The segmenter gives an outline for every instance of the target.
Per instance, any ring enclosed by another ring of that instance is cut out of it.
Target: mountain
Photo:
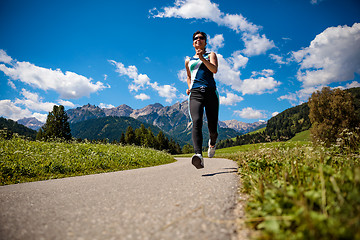
[[[32,118],[24,118],[17,121],[17,123],[21,124],[29,128],[37,131],[38,130],[45,124],[41,122],[34,117],[30,117]]]
[[[22,136],[28,137],[34,140],[36,137],[37,132],[36,131],[29,128],[12,120],[1,117],[0,118],[0,129],[6,129],[8,133],[10,133],[11,136],[13,133],[17,133]]]
[[[150,128],[155,136],[161,131],[158,127],[145,123],[130,117],[125,117],[109,116],[107,117],[91,119],[75,123],[70,124],[71,132],[74,137],[83,139],[94,140],[98,140],[107,139],[111,142],[115,140],[119,141],[122,133],[126,134],[125,133],[128,127],[131,126],[134,130],[140,128],[143,123],[146,129]]]
[[[219,126],[225,128],[230,128],[235,130],[242,134],[244,134],[266,126],[266,121],[260,121],[252,123],[246,123],[235,120],[228,120],[224,121],[219,121]]]
[[[156,126],[157,127],[177,140],[187,143],[191,143],[191,121],[188,110],[188,102],[186,101],[180,103],[178,102],[171,106],[164,106],[158,103],[151,104],[141,109],[133,109],[125,104],[114,108],[107,108],[103,109],[93,105],[88,104],[74,109],[69,109],[67,112],[70,124],[73,125],[76,123],[92,119],[98,119],[106,117],[131,117],[143,123]],[[233,129],[219,126],[219,139],[224,139],[234,137],[240,134],[239,132]],[[206,146],[209,133],[207,129],[206,118],[205,119],[205,123],[203,128],[204,138],[204,144]]]
[[[67,120],[71,123],[74,123],[83,121],[91,119],[98,118],[106,117],[106,115],[103,109],[94,105],[92,105],[88,104],[74,109],[70,109],[66,111],[69,118],[69,120]]]

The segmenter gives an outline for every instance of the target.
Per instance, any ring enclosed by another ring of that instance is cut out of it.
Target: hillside
[[[269,119],[266,126],[265,131],[237,136],[235,140],[227,139],[223,141],[220,141],[217,145],[218,148],[222,148],[247,144],[264,142],[273,141],[285,141],[291,139],[296,136],[297,133],[303,132],[310,129],[311,123],[309,117],[309,108],[307,103],[303,103],[303,104],[290,108]],[[344,91],[348,91],[353,95],[354,99],[354,103],[357,113],[360,117],[360,88],[351,88]]]
[[[12,120],[1,117],[0,118],[0,129],[7,129],[11,136],[13,133],[17,133],[22,136],[29,137],[29,138],[34,140],[36,137],[37,132],[36,131],[29,128]]]
[[[130,117],[113,117],[111,116],[107,117],[92,119],[70,124],[71,132],[74,137],[84,139],[93,140],[97,140],[108,139],[110,142],[115,140],[119,141],[122,133],[125,133],[129,125],[134,129],[140,128],[142,123],[146,128],[150,128],[155,136],[162,130],[157,127],[142,122]]]

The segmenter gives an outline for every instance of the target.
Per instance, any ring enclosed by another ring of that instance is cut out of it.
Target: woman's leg
[[[216,142],[218,135],[218,125],[219,105],[219,97],[217,92],[216,90],[207,93],[206,100],[205,108],[207,120],[208,120],[208,126],[210,137],[210,145],[213,146],[217,143]]]
[[[204,111],[203,98],[202,94],[195,91],[191,93],[189,99],[189,106],[190,114],[192,121],[193,124],[192,129],[192,137],[194,148],[195,154],[201,154],[202,152],[202,144],[203,138],[202,134],[203,116]]]

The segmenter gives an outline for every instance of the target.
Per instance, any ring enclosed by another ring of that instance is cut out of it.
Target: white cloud
[[[254,24],[248,21],[247,20],[247,19],[240,14],[225,14],[221,20],[218,24],[221,25],[223,25],[222,24],[239,33],[240,32],[244,32],[255,33],[259,31],[261,27],[257,26]]]
[[[269,69],[265,69],[260,72],[253,72],[251,78],[243,80],[240,86],[237,90],[242,92],[243,95],[248,94],[256,94],[271,93],[277,91],[277,88],[281,83],[275,80],[272,76],[274,74],[273,70]],[[255,77],[259,75],[259,77],[255,78]]]
[[[286,64],[289,62],[284,61],[282,56],[277,55],[273,54],[269,54],[269,57],[275,61],[276,63],[280,65]]]
[[[176,88],[170,85],[160,85],[156,82],[152,83],[151,82],[150,78],[145,74],[139,74],[137,69],[136,66],[132,66],[126,67],[121,62],[117,62],[113,60],[109,60],[109,62],[115,66],[117,70],[114,70],[120,74],[120,76],[126,76],[133,80],[131,84],[130,83],[128,87],[131,93],[132,90],[133,91],[137,92],[137,91],[146,89],[150,86],[153,90],[157,91],[160,97],[162,97],[166,98],[166,102],[170,103],[176,98],[176,94],[177,90]],[[143,100],[145,100],[140,98],[141,97],[145,97],[144,95],[140,94],[135,96],[135,98]]]
[[[147,95],[143,93],[140,94],[135,96],[136,99],[143,100],[143,101],[146,100],[150,99],[150,96]]]
[[[263,54],[268,50],[273,48],[275,45],[273,41],[266,38],[265,34],[261,35],[257,34],[252,34],[244,33],[242,38],[245,44],[245,48],[242,52],[246,55],[249,56],[253,56]]]
[[[181,82],[187,83],[187,74],[186,69],[183,69],[177,72],[179,73],[177,74],[178,78]]]
[[[138,70],[137,70],[136,66],[132,66],[125,67],[123,63],[114,61],[115,60],[109,60],[109,62],[115,66],[116,66],[116,70],[115,71],[119,73],[120,76],[126,76],[133,80],[133,81],[128,87],[130,91],[134,91],[136,92],[140,90],[143,90],[147,88],[150,82],[150,78],[145,74],[138,74]]]
[[[273,112],[272,114],[272,118],[273,117],[279,114],[279,112]]]
[[[9,64],[12,62],[12,58],[6,54],[6,52],[4,50],[0,49],[0,62],[4,63]]]
[[[222,34],[218,34],[213,37],[214,38],[209,37],[208,39],[208,43],[210,46],[210,51],[217,52],[218,49],[224,47],[224,38]]]
[[[101,82],[92,83],[92,79],[77,74],[72,72],[66,71],[65,74],[59,69],[55,70],[39,67],[27,62],[12,61],[8,67],[4,64],[0,64],[0,70],[13,80],[18,80],[34,87],[44,90],[53,90],[59,93],[61,98],[73,99],[78,98],[85,96],[89,96],[90,94],[101,90],[110,86],[106,86]],[[2,56],[2,61],[7,64],[6,57]]]
[[[354,81],[351,83],[346,84],[345,88],[347,89],[351,88],[360,87],[360,83],[355,81]]]
[[[216,75],[216,79],[220,82],[226,85],[231,86],[232,86],[232,88],[236,90],[241,84],[240,76],[241,74],[239,68],[245,66],[248,60],[248,58],[244,57],[237,51],[238,52],[233,53],[232,57],[225,59],[221,54],[217,54],[218,62],[219,68],[218,66],[218,71]]]
[[[304,87],[307,87],[321,85],[327,85],[334,82],[340,82],[354,79],[354,73],[360,74],[360,23],[354,23],[353,27],[344,26],[332,27],[328,28],[320,34],[316,36],[314,40],[310,44],[310,46],[292,53],[294,58],[300,65],[297,75],[297,79],[302,82]]]
[[[244,100],[243,97],[237,95],[232,93],[226,93],[226,97],[222,96],[220,96],[220,104],[225,105],[237,105],[235,104]]]
[[[241,51],[236,51],[232,53],[232,57],[229,58],[230,62],[233,64],[233,68],[235,69],[244,68],[247,64],[249,59],[241,54]]]
[[[190,19],[191,18],[201,19],[203,18],[211,20],[215,22],[221,21],[221,17],[222,13],[219,9],[217,4],[212,3],[208,0],[186,0],[188,1],[180,0],[176,0],[173,7],[164,7],[163,12],[159,12],[156,8],[150,10],[150,14],[154,17],[165,18],[163,17],[169,18],[173,17],[178,18]]]
[[[240,14],[226,14],[220,11],[218,4],[213,3],[209,0],[176,0],[173,7],[164,7],[161,12],[155,8],[149,11],[153,17],[166,18],[180,18],[189,19],[193,18],[198,19],[203,19],[215,22],[220,26],[225,26],[237,32],[243,34],[242,38],[245,43],[244,53],[249,56],[259,55],[264,53],[275,46],[273,42],[266,38],[264,34],[260,36],[259,31],[262,28],[250,22]]]
[[[15,104],[20,104],[25,106],[29,109],[37,111],[42,111],[49,112],[54,108],[52,107],[57,104],[54,103],[48,102],[43,102],[43,98],[38,95],[37,93],[33,93],[24,89],[22,89],[21,93],[24,97],[24,99],[17,99],[15,100]]]
[[[32,117],[34,117],[41,122],[44,123],[46,122],[48,114],[34,113],[33,112]]]
[[[32,115],[32,113],[27,109],[23,109],[19,107],[14,103],[10,100],[0,100],[0,115],[9,119],[15,120],[16,121],[22,118],[27,117],[31,117]]]
[[[170,103],[176,98],[176,94],[177,90],[176,88],[170,85],[161,85],[159,86],[157,82],[155,82],[150,84],[152,88],[158,92],[159,96],[166,98],[166,102]]]
[[[8,84],[12,89],[16,90],[16,86],[15,86],[14,82],[9,79],[8,80]]]
[[[307,102],[312,93],[318,90],[321,90],[323,86],[319,86],[317,87],[311,87],[305,88],[295,92],[296,93],[289,93],[286,95],[281,96],[277,99],[280,101],[281,100],[288,100],[292,106],[294,106]]]
[[[272,75],[274,75],[274,71],[270,69],[265,69],[260,72],[253,72],[251,77],[249,79],[241,80],[241,73],[239,69],[245,67],[248,61],[248,58],[241,55],[240,50],[233,53],[231,57],[225,59],[221,54],[217,54],[218,58],[219,65],[218,72],[216,75],[216,79],[221,83],[230,86],[234,90],[240,92],[244,95],[247,94],[256,94],[271,93],[278,90],[276,89],[281,83],[273,78]]]
[[[248,108],[245,108],[240,111],[238,110],[234,111],[234,115],[235,114],[243,118],[250,119],[255,119],[266,118],[266,116],[263,110],[256,110],[250,107],[246,107]]]
[[[58,104],[65,106],[63,107],[67,107],[74,108],[75,106],[75,104],[69,101],[64,100],[60,99],[56,102],[58,102]]]
[[[99,106],[101,108],[115,108],[115,106],[111,104],[100,103]]]

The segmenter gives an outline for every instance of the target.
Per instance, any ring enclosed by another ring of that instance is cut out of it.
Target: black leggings
[[[193,125],[192,130],[192,137],[194,148],[196,154],[202,154],[202,146],[203,138],[202,133],[203,119],[204,107],[208,123],[208,127],[210,136],[210,144],[215,146],[218,133],[217,129],[218,125],[219,99],[216,89],[207,88],[205,89],[195,88],[197,89],[192,89],[189,98],[189,110]]]

